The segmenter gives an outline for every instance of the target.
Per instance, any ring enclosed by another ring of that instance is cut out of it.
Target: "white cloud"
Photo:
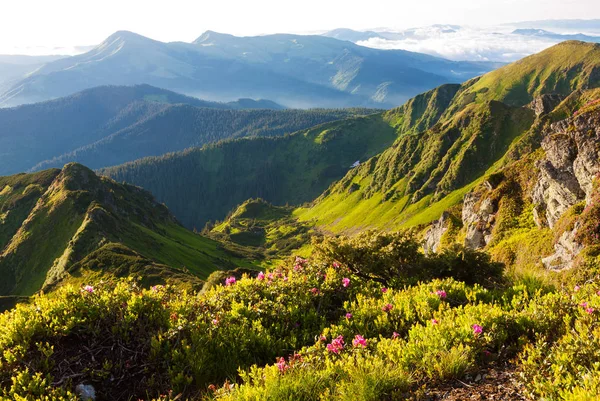
[[[494,61],[510,62],[540,51],[557,43],[559,41],[541,38],[510,34],[513,28],[495,28],[457,27],[452,31],[439,26],[433,26],[402,31],[397,36],[404,35],[404,39],[391,39],[372,38],[367,41],[358,42],[359,45],[382,49],[400,49],[417,52],[425,53],[453,60]]]

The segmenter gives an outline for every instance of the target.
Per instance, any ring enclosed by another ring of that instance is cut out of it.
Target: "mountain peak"
[[[156,42],[156,41],[134,32],[123,30],[119,30],[114,33],[104,40],[100,46],[110,45],[116,42],[119,43],[137,43],[152,42]]]
[[[234,37],[234,35],[221,33],[209,30],[207,30],[199,37],[193,42],[191,43],[196,44],[203,44],[205,45],[214,43],[216,41],[221,39],[232,38]]]

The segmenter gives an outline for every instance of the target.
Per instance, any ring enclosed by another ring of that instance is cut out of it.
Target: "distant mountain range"
[[[356,43],[363,42],[373,39],[379,39],[392,41],[409,40],[422,40],[427,39],[435,35],[439,36],[447,34],[457,34],[463,27],[456,25],[433,25],[429,27],[419,28],[414,28],[396,32],[390,31],[357,31],[350,29],[342,28],[329,31],[322,35],[325,36]],[[591,35],[580,33],[560,33],[538,28],[519,28],[512,31],[510,34],[528,36],[532,36],[561,41],[570,40],[577,40],[591,42],[600,42],[600,36]],[[600,30],[600,22],[598,26]]]
[[[163,43],[126,31],[120,31],[112,35],[91,51],[45,64],[0,94],[0,106],[10,106],[41,101],[66,96],[85,89],[102,85],[122,85],[147,84],[210,100],[228,101],[240,98],[258,98],[269,99],[286,106],[299,108],[364,106],[391,107],[402,103],[412,96],[446,82],[460,82],[493,69],[497,65],[488,63],[456,62],[408,51],[385,51],[367,48],[333,38],[282,34],[252,37],[240,37],[208,31],[192,43],[175,42]]]
[[[94,168],[104,167],[119,164],[146,156],[156,156],[228,138],[251,136],[272,136],[285,134],[326,122],[377,111],[372,109],[324,110],[283,110],[273,101],[244,99],[228,103],[209,102],[146,85],[132,86],[108,86],[89,89],[64,98],[12,108],[0,109],[0,175],[52,167],[62,168],[67,162],[78,161]]]
[[[508,25],[518,28],[530,28],[535,27],[543,29],[566,33],[580,32],[600,34],[600,19],[564,19],[562,20],[547,20],[525,21],[507,24]]]
[[[517,35],[532,36],[552,39],[561,41],[568,40],[576,40],[589,42],[600,43],[600,36],[592,36],[580,33],[574,34],[561,34],[541,29],[515,29],[512,33]]]

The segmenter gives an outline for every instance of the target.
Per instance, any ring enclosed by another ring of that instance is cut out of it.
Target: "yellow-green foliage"
[[[555,395],[597,391],[594,379],[600,364],[596,341],[577,341],[583,334],[594,335],[598,329],[599,285],[585,284],[577,291],[555,292],[534,282],[491,290],[477,284],[470,286],[450,278],[433,280],[408,287],[385,288],[377,279],[367,279],[344,264],[317,256],[314,260],[292,259],[273,271],[220,278],[221,283],[197,295],[171,286],[157,286],[144,290],[133,280],[62,287],[48,296],[40,295],[0,316],[0,390],[7,399],[71,399],[75,385],[83,382],[95,385],[99,397],[175,399],[179,395],[196,399],[253,400],[375,400],[393,398],[475,372],[495,360],[506,360],[520,355],[526,369],[524,378],[531,394],[556,399]],[[568,376],[555,376],[562,357],[569,358]],[[578,380],[584,372],[589,372],[589,380]],[[394,252],[381,244],[383,253]]]

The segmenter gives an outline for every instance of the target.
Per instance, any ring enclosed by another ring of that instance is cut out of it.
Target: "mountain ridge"
[[[51,167],[61,168],[68,161],[77,161],[95,168],[105,167],[108,161],[118,164],[149,155],[158,155],[234,136],[259,135],[278,135],[304,128],[323,122],[369,112],[368,110],[288,110],[264,109],[265,106],[277,107],[268,101],[241,99],[234,103],[218,103],[205,101],[146,85],[132,86],[106,86],[89,89],[67,97],[30,105],[25,105],[0,110],[0,175]],[[118,148],[109,148],[105,141],[118,136],[121,141]],[[256,109],[241,109],[254,106]]]
[[[59,170],[46,170],[39,173],[0,177],[0,209],[2,218],[0,226],[0,270],[5,278],[0,285],[0,295],[26,296],[64,281],[78,281],[89,275],[108,278],[122,274],[142,274],[148,268],[147,282],[164,283],[172,280],[197,286],[214,270],[250,264],[220,248],[217,242],[201,237],[184,229],[162,204],[156,203],[149,193],[139,188],[123,184],[96,175],[84,166],[72,163]]]
[[[398,104],[418,93],[448,81],[460,82],[493,68],[489,65],[465,62],[454,62],[422,54],[403,51],[381,51],[318,35],[309,36],[285,34],[249,37],[238,37],[210,32],[191,43],[178,42],[162,43],[125,30],[112,35],[91,51],[47,64],[0,95],[0,105],[6,106],[64,96],[89,87],[110,84],[116,85],[147,84],[211,100],[228,101],[232,98],[266,98],[289,107],[304,108],[321,107],[375,106],[384,107]]]

